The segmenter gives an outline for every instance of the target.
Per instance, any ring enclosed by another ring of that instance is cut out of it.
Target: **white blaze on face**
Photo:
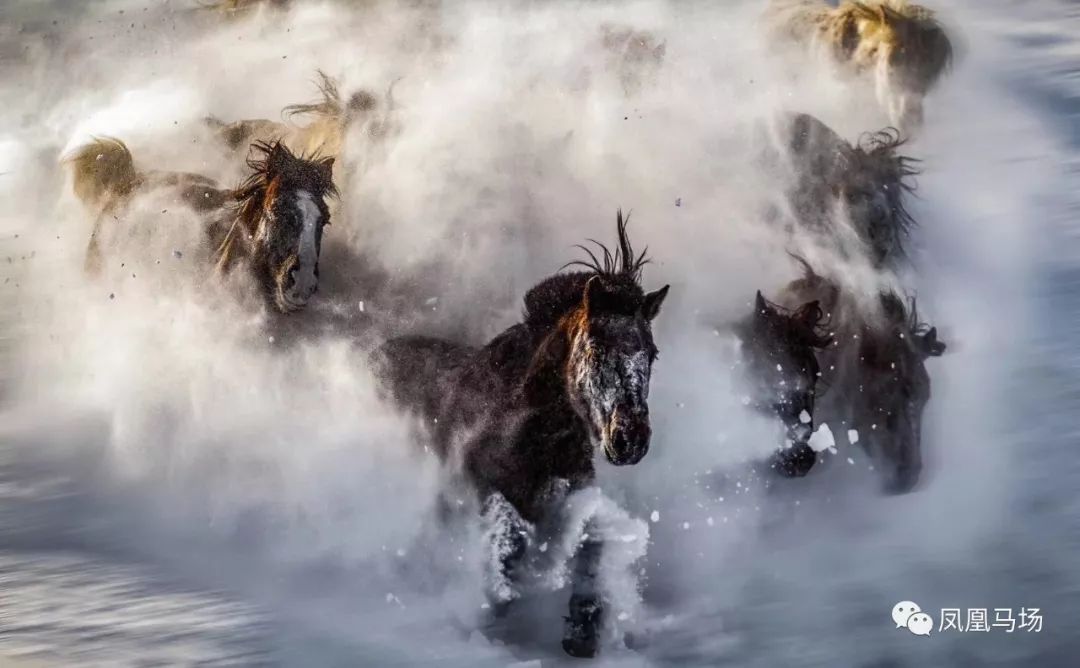
[[[299,243],[297,264],[295,276],[295,283],[292,289],[297,295],[309,296],[313,293],[317,282],[315,271],[318,258],[318,249],[316,241],[316,233],[321,221],[321,213],[311,194],[302,190],[297,192],[297,207],[301,215],[302,228]]]

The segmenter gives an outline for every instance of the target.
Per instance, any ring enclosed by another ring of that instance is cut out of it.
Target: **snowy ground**
[[[359,352],[341,337],[274,346],[256,316],[190,287],[193,268],[118,270],[89,286],[77,270],[87,225],[66,194],[56,158],[73,143],[95,133],[121,135],[145,163],[236,178],[196,128],[200,116],[274,117],[283,104],[308,99],[314,67],[379,90],[400,76],[401,138],[356,160],[347,209],[327,234],[343,246],[371,249],[402,274],[444,260],[433,326],[491,335],[518,316],[517,294],[573,256],[567,248],[585,237],[610,238],[614,207],[634,208],[633,229],[655,258],[645,283],[674,285],[656,334],[662,352],[652,391],[655,439],[649,457],[631,470],[601,467],[601,486],[650,534],[647,555],[617,584],[625,597],[641,586],[643,647],[607,651],[599,665],[875,666],[1073,665],[1080,650],[1080,503],[1077,496],[1080,394],[1080,270],[1075,217],[1080,211],[1080,10],[1068,2],[957,1],[941,9],[963,39],[957,68],[930,100],[926,130],[909,150],[926,161],[915,215],[921,222],[914,286],[951,350],[930,366],[935,388],[925,425],[926,481],[913,495],[888,499],[875,494],[860,454],[842,452],[807,480],[766,490],[744,462],[760,452],[761,428],[741,412],[712,329],[742,310],[755,288],[776,286],[795,271],[755,225],[755,197],[775,186],[752,177],[745,140],[758,119],[781,108],[810,109],[848,136],[883,124],[870,105],[829,80],[786,82],[762,58],[754,22],[758,2],[710,10],[710,3],[460,3],[442,11],[377,3],[347,14],[332,4],[310,3],[291,15],[222,24],[178,1],[14,2],[0,6],[0,482],[0,655],[59,665],[506,665],[518,661],[563,664],[558,644],[566,592],[545,593],[516,613],[504,637],[492,641],[474,630],[482,612],[473,535],[441,535],[428,525],[434,470],[410,454],[408,429],[376,399]],[[1038,607],[1045,618],[1042,633],[936,634],[922,639],[892,628],[890,609],[905,598],[936,614],[942,608]],[[651,30],[667,41],[664,65],[630,98],[607,69],[595,37],[605,22]],[[170,229],[153,252],[167,258],[185,234]]]

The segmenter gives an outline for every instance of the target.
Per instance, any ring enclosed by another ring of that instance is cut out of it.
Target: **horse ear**
[[[589,310],[590,305],[595,306],[600,303],[607,290],[602,279],[599,275],[593,275],[586,283],[583,293],[583,304],[586,310]]]
[[[934,357],[942,355],[946,349],[946,344],[938,340],[936,327],[932,327],[922,338],[922,342],[925,355]]]
[[[316,165],[319,172],[320,178],[327,185],[332,184],[333,180],[333,165],[335,161],[335,157],[327,157],[317,162]]]
[[[766,301],[763,296],[760,290],[757,290],[755,297],[755,312],[759,314],[767,310],[768,306]]]
[[[653,320],[659,313],[661,306],[669,291],[670,285],[666,285],[659,290],[646,294],[642,310],[642,314],[648,320]]]
[[[276,141],[271,146],[266,159],[266,169],[269,174],[280,174],[285,170],[289,154],[287,148],[283,145],[281,141]]]

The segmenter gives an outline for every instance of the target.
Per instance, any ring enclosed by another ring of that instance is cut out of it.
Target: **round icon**
[[[934,624],[932,618],[927,614],[922,612],[918,612],[911,615],[907,621],[907,627],[913,635],[929,636]]]
[[[915,603],[911,601],[901,601],[894,606],[892,610],[892,618],[896,625],[896,628],[906,628],[908,620],[913,614],[921,612],[921,608]]]

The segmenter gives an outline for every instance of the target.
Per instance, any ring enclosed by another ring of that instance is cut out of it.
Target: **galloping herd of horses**
[[[651,438],[648,386],[657,351],[652,330],[670,286],[647,292],[641,279],[649,258],[633,249],[624,215],[618,213],[615,246],[581,247],[587,254],[526,292],[524,319],[481,346],[398,332],[386,333],[371,362],[392,402],[420,418],[421,440],[439,455],[454,482],[473,489],[484,517],[500,517],[500,527],[487,533],[492,556],[487,593],[496,616],[521,595],[516,584],[539,530],[553,522],[566,495],[593,484],[596,448],[615,466],[638,464],[647,454]],[[866,450],[889,493],[907,493],[919,480],[921,416],[931,389],[924,361],[945,351],[935,329],[919,321],[914,301],[892,290],[864,294],[830,276],[835,272],[790,253],[802,267],[802,277],[772,292],[771,301],[758,292],[751,312],[736,326],[752,387],[751,406],[779,420],[777,448],[770,465],[779,476],[804,477],[819,458],[812,443],[816,425],[847,426],[838,435]],[[75,193],[94,220],[86,255],[86,271],[93,275],[111,258],[100,238],[140,193],[170,192],[205,222],[205,244],[216,273],[250,272],[270,308],[296,319],[317,293],[321,244],[339,191],[333,169],[350,125],[363,121],[373,132],[386,125],[392,100],[361,91],[344,100],[335,81],[320,72],[321,102],[285,108],[290,121],[206,119],[224,147],[248,153],[249,178],[233,190],[197,174],[141,170],[122,140],[101,137],[66,155]],[[784,196],[795,223],[779,223],[791,235],[809,235],[841,260],[858,259],[883,274],[905,263],[905,244],[915,223],[905,206],[913,188],[914,162],[899,151],[922,124],[922,100],[952,60],[949,38],[929,10],[902,0],[845,1],[835,8],[820,0],[771,0],[764,18],[771,36],[825,59],[854,86],[870,84],[896,128],[865,134],[853,145],[811,115],[786,115],[779,155],[798,175]],[[587,531],[576,552],[562,648],[573,656],[595,656],[609,623],[599,566],[604,544],[598,532]],[[218,7],[236,13],[256,2],[233,0]]]

